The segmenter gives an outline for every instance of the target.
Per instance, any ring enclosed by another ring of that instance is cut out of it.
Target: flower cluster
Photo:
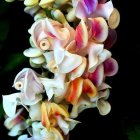
[[[6,115],[5,125],[9,130],[9,136],[15,136],[20,135],[17,140],[66,140],[70,131],[80,122],[75,120],[82,111],[88,108],[94,108],[96,107],[101,115],[105,115],[109,113],[112,108],[107,100],[109,96],[111,87],[105,82],[106,77],[113,76],[117,73],[118,69],[117,61],[111,57],[111,53],[108,49],[113,46],[116,40],[117,35],[115,30],[119,23],[120,17],[118,10],[113,7],[112,1],[100,0],[24,0],[24,4],[26,5],[25,12],[33,16],[35,21],[29,30],[31,47],[23,52],[25,56],[29,58],[30,65],[34,68],[39,68],[43,71],[40,75],[30,68],[25,68],[16,75],[13,85],[13,87],[20,92],[8,95],[3,95],[3,105]],[[23,134],[26,129],[30,136]]]

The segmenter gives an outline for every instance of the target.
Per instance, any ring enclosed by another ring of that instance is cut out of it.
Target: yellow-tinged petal
[[[58,140],[64,140],[63,136],[62,135],[56,128],[52,127],[51,129],[51,133],[52,132],[56,135],[57,135]],[[58,137],[59,137],[59,138],[58,139]]]
[[[119,12],[115,7],[109,18],[108,23],[110,28],[112,29],[116,29],[118,26],[120,22],[120,13]]]
[[[87,94],[89,96],[87,97],[94,98],[97,94],[97,90],[93,83],[88,79],[85,79],[83,82],[83,93]]]
[[[69,86],[68,90],[66,94],[66,100],[74,105],[76,105],[82,93],[83,79],[82,78],[78,78],[72,81],[71,82]]]
[[[45,8],[51,6],[51,4],[56,0],[41,0],[39,4],[39,6],[42,6],[40,7]]]
[[[24,3],[24,5],[28,6],[32,6],[36,5],[39,1],[40,0],[25,0]]]
[[[69,114],[67,110],[64,106],[62,108],[62,105],[58,105],[54,103],[51,103],[51,109],[53,114],[56,115],[62,115],[66,118],[70,117],[69,116]]]
[[[41,107],[41,112],[42,118],[41,116],[42,125],[47,128],[49,129],[50,127],[49,115],[48,117],[49,113],[49,111],[48,113],[49,109],[49,104],[48,103],[46,104],[45,102],[42,102]],[[48,104],[48,109],[47,111],[47,106]]]

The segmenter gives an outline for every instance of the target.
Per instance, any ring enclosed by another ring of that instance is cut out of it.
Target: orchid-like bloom
[[[31,101],[34,100],[35,100],[36,96],[37,95],[43,92],[44,91],[43,86],[40,81],[38,77],[39,75],[32,70],[33,69],[28,68],[24,68],[23,70],[19,72],[15,78],[14,82],[13,87],[15,87],[15,89],[19,90],[24,94],[26,99]]]
[[[44,19],[39,20],[34,23],[29,31],[32,37],[33,41],[33,42],[37,48],[38,46],[38,48],[43,51],[50,50],[54,50],[58,47],[63,47],[63,48],[69,43],[73,40],[74,40],[74,36],[75,32],[73,28],[68,25],[69,24],[65,25],[65,26],[58,22],[57,21],[46,18]]]
[[[69,118],[69,114],[66,107],[62,105],[58,104],[60,105],[54,104],[56,103],[51,103],[47,101],[43,102],[42,102],[41,108],[42,120],[42,125],[46,128],[47,128],[48,131],[52,131],[50,130],[55,128],[53,127],[57,127],[57,126],[63,131],[64,135],[67,135],[69,131],[73,129],[76,125],[76,124],[80,122],[70,119]]]
[[[26,122],[26,121],[23,115],[24,113],[23,107],[22,109],[18,110],[18,112],[14,115],[16,116],[11,117],[7,117],[4,123],[5,127],[10,130],[8,134],[10,136],[16,136],[22,133],[22,131],[28,128],[29,126]]]

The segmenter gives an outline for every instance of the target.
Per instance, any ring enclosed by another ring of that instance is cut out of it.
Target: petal
[[[73,70],[77,67],[82,63],[82,57],[78,55],[70,53],[66,51],[65,52],[65,56],[61,64],[58,65],[59,72],[62,73],[68,73]]]
[[[28,6],[28,7],[36,5],[39,1],[40,0],[25,0],[24,3],[24,5]]]
[[[65,118],[65,119],[69,125],[69,130],[73,130],[78,123],[82,123],[79,121],[77,121],[69,118]]]
[[[92,42],[91,42],[88,47],[89,47],[89,51],[88,49],[89,53],[88,60],[89,63],[88,70],[91,74],[95,69],[97,67],[94,67],[98,64],[99,58],[98,59],[99,53],[100,55],[103,50],[103,44],[96,44]]]
[[[76,42],[76,46],[78,49],[82,49],[82,48],[86,47],[86,46],[88,42],[88,33],[86,25],[84,21],[82,19],[80,23],[76,28],[76,34],[75,38]]]
[[[31,58],[31,60],[33,63],[38,65],[39,63],[39,65],[44,63],[45,61],[45,59],[43,55],[39,57],[35,57]]]
[[[110,88],[112,87],[107,84],[103,82],[102,83],[98,88],[98,90],[99,92]]]
[[[110,28],[112,29],[116,29],[118,26],[120,22],[120,13],[119,12],[115,7],[109,18],[108,23]]]
[[[107,0],[98,0],[98,3],[101,4],[105,3]]]
[[[85,5],[87,10],[87,13],[90,14],[95,11],[98,3],[98,0],[84,0]]]
[[[110,112],[111,108],[110,104],[108,104],[110,103],[102,99],[101,99],[97,101],[97,107],[99,111],[100,114],[102,115],[106,115]]]
[[[23,109],[19,109],[16,114],[12,117],[8,117],[4,122],[4,126],[8,129],[10,129],[14,127],[16,125],[22,121],[21,115],[22,115],[24,109],[22,108]]]
[[[3,107],[5,112],[7,116],[12,117],[15,115],[16,111],[16,107],[18,103],[17,102],[17,98],[19,98],[19,94],[21,93],[14,93],[16,94],[7,95],[3,95]]]
[[[35,48],[28,48],[30,49],[26,49],[23,53],[26,57],[38,57],[42,55],[42,53],[39,49]]]
[[[41,107],[41,119],[42,125],[48,129],[50,129],[50,124],[49,117],[49,113],[50,103],[42,102]]]
[[[81,64],[71,72],[70,73],[70,81],[82,76],[82,75],[84,72],[87,65],[87,60],[84,56],[83,59],[83,60],[82,64]]]
[[[105,49],[110,49],[115,43],[117,39],[117,34],[115,30],[109,29],[109,33],[104,45],[105,45]]]
[[[89,79],[84,79],[83,82],[83,93],[87,94],[89,98],[94,98],[97,94],[97,90],[95,86],[93,84]]]
[[[41,8],[46,8],[50,6],[51,6],[51,4],[56,0],[41,0],[39,4],[39,6],[43,7]]]
[[[104,42],[106,39],[108,35],[108,26],[104,18],[100,17],[96,18],[89,18],[89,20],[91,23],[91,37],[98,42]]]
[[[118,64],[116,60],[112,58],[107,59],[103,64],[104,66],[105,75],[108,76],[114,76],[118,71]]]
[[[109,18],[114,8],[113,5],[112,1],[111,0],[103,4],[98,4],[98,5],[95,11],[94,11],[92,16],[95,17],[102,17],[108,20],[109,20]]]
[[[67,122],[59,115],[57,117],[56,115],[57,122],[62,131],[63,131],[64,135],[67,135],[69,132],[69,126]]]
[[[40,121],[41,119],[41,108],[40,110],[41,105],[42,104],[38,103],[34,105],[32,105],[30,106],[29,111],[29,115],[32,121]]]
[[[71,110],[70,116],[71,118],[75,118],[78,117],[79,113],[80,113],[86,109],[88,108],[92,108],[96,107],[96,104],[95,103],[91,103],[89,100],[82,98],[80,98],[77,104],[72,107],[72,112]]]
[[[104,76],[104,68],[102,64],[100,65],[99,65],[93,73],[89,73],[88,78],[93,82],[96,87],[98,87],[102,84]]]
[[[82,78],[78,78],[76,79],[72,81],[71,81],[69,86],[70,86],[67,91],[66,96],[66,100],[74,105],[76,105],[82,93],[83,79]]]
[[[33,5],[35,6],[26,7],[24,8],[24,12],[31,15],[32,16],[41,8],[37,5]]]
[[[29,127],[26,122],[22,122],[18,124],[13,127],[8,134],[10,136],[16,136],[21,134],[23,130],[24,130]]]
[[[57,115],[61,115],[65,117],[66,118],[70,117],[69,116],[69,114],[67,110],[64,106],[55,104],[56,103],[51,103],[51,105],[52,113],[57,116]]]

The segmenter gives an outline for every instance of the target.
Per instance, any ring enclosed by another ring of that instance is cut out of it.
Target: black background
[[[109,100],[112,106],[112,109],[109,115],[105,116],[100,116],[97,109],[89,109],[83,112],[78,118],[82,123],[78,125],[70,134],[70,140],[99,140],[103,139],[112,140],[118,139],[116,140],[140,140],[140,136],[138,139],[130,139],[128,132],[132,130],[133,131],[135,130],[135,126],[140,126],[140,107],[139,89],[140,85],[140,38],[140,19],[139,10],[140,8],[138,2],[135,0],[129,2],[120,0],[113,0],[113,4],[119,11],[121,15],[121,21],[119,26],[117,29],[118,38],[116,43],[112,49],[111,47],[112,56],[118,61],[119,65],[119,71],[117,75],[108,79],[108,83],[112,86],[111,93]],[[30,46],[28,41],[29,35],[27,31],[33,23],[33,18],[23,12],[23,7],[22,2],[15,2],[10,5],[8,11],[0,17],[0,21],[5,18],[9,20],[10,28],[7,39],[4,43],[4,47],[0,51],[0,71],[4,66],[6,62],[7,64],[9,54],[17,52],[21,52]],[[26,67],[30,67],[27,60],[12,72],[1,75],[0,80],[0,94],[10,94],[14,91],[11,87],[15,76],[22,68]],[[4,128],[3,123],[4,119],[2,118],[0,121],[0,140],[4,140],[5,139],[9,140],[14,139],[7,136],[7,130]]]

